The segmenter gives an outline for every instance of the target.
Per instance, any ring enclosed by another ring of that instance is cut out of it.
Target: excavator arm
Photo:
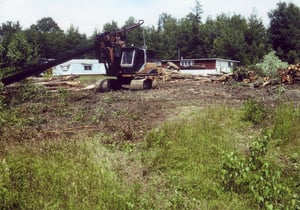
[[[55,66],[65,62],[75,57],[83,55],[87,53],[95,50],[95,46],[84,49],[83,49],[75,53],[68,55],[64,57],[59,58],[53,61],[48,62],[40,65],[35,65],[28,67],[22,71],[7,77],[1,79],[1,83],[2,82],[4,86],[17,82],[19,82],[30,76],[37,75]]]

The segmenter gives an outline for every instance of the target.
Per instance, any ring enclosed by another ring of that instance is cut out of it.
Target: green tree
[[[300,8],[292,3],[279,2],[277,5],[277,9],[273,10],[268,13],[270,20],[270,26],[268,31],[270,40],[275,51],[277,51],[278,56],[283,60],[292,63],[299,61],[300,53]]]
[[[5,50],[3,46],[1,39],[0,42],[0,70],[2,66],[3,68],[4,64],[4,61],[2,57],[2,55],[3,55]],[[0,77],[1,79],[1,75],[0,73]]]
[[[111,32],[119,29],[118,25],[116,21],[111,21],[111,23],[108,23],[104,24],[102,31],[105,32]]]
[[[0,61],[1,74],[0,77],[7,76],[12,72],[14,71],[23,69],[26,65],[35,63],[39,60],[38,48],[36,45],[32,45],[27,39],[26,34],[22,31],[17,31],[17,32],[10,34],[9,35],[5,34],[6,41],[8,41],[8,35],[9,37],[9,42],[4,44],[3,39],[0,43],[0,52],[1,56]]]
[[[70,53],[75,52],[76,50],[85,48],[89,46],[89,44],[85,35],[84,34],[80,34],[77,28],[72,25],[71,25],[65,34],[64,45],[64,51]]]
[[[197,46],[190,44],[192,43],[192,39],[191,36],[193,36],[195,39],[195,35],[190,34],[192,33],[192,24],[189,18],[183,18],[178,22],[177,37],[178,43],[177,41],[178,56],[184,58],[193,58],[193,55],[191,54],[195,54]]]
[[[60,55],[65,53],[64,48],[65,40],[65,36],[63,32],[53,32],[51,33],[46,33],[41,35],[41,37],[42,39],[40,44],[41,48],[41,53],[43,57],[43,58],[50,59],[56,58],[62,56]]]
[[[218,36],[214,40],[213,49],[214,47],[214,54],[221,57],[226,58],[240,60],[244,65],[246,58],[246,50],[245,52],[247,46],[245,40],[245,33],[248,27],[246,19],[239,15],[233,15],[231,18],[224,14],[218,16],[216,22],[216,29]]]
[[[218,53],[216,52],[220,51],[214,48],[214,43],[217,38],[218,38],[220,33],[218,32],[221,30],[219,26],[216,21],[211,18],[207,18],[205,23],[201,26],[200,35],[202,37],[203,43],[202,47],[203,47],[206,53],[206,57],[219,57]]]
[[[9,64],[9,60],[7,58],[7,47],[11,41],[12,37],[16,32],[20,32],[22,29],[18,21],[14,23],[14,22],[9,21],[5,23],[3,23],[0,27],[0,44],[1,48],[0,53],[0,63],[5,66]]]
[[[24,33],[22,32],[16,32],[12,37],[11,41],[7,47],[7,57],[9,61],[10,66],[21,67],[23,67],[28,64],[36,63],[38,59],[38,54],[37,49],[36,47],[29,44]]]
[[[268,44],[267,31],[263,24],[261,19],[258,18],[256,14],[251,14],[251,15],[248,19],[248,28],[245,32],[245,41],[247,45],[245,61],[244,60],[245,65],[255,64],[259,62],[263,57],[268,52],[272,49],[271,48]]]
[[[177,58],[177,44],[179,40],[177,38],[177,31],[178,27],[177,23],[177,19],[166,13],[162,13],[159,18],[159,21],[157,33],[158,33],[159,37],[157,41],[159,42],[158,44],[159,54],[160,58],[167,59],[172,59]]]
[[[190,22],[189,34],[190,38],[189,43],[188,43],[191,47],[187,57],[191,58],[206,57],[207,57],[207,53],[204,47],[203,37],[202,37],[200,32],[200,28],[202,24],[201,20],[201,16],[203,12],[202,7],[198,0],[196,0],[195,3],[195,7],[192,12],[187,15],[187,21]]]
[[[37,30],[42,33],[61,32],[62,32],[62,31],[56,22],[50,17],[45,17],[37,21],[37,24],[32,26],[33,27]]]
[[[50,59],[59,57],[60,55],[64,53],[64,48],[65,36],[63,30],[60,29],[58,25],[52,18],[48,17],[47,18],[43,18],[37,21],[37,24],[33,24],[27,32],[29,34],[34,34],[37,38],[33,41],[39,46],[41,58]]]
[[[135,46],[140,47],[144,46],[143,33],[145,33],[145,30],[143,26],[140,27],[135,29],[127,32],[126,37],[126,44],[130,46],[130,45],[134,45]],[[125,23],[125,25],[121,28],[123,28],[136,24],[138,22],[135,18],[131,16]]]

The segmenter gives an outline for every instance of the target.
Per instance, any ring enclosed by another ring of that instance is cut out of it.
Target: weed
[[[112,93],[108,93],[104,95],[102,99],[107,105],[109,105],[113,103],[115,101],[119,99]]]
[[[16,88],[15,92],[10,100],[13,104],[22,104],[22,103],[31,101],[32,102],[36,102],[43,101],[47,96],[48,98],[48,94],[47,89],[41,86],[37,86],[28,82],[24,81],[18,88]]]
[[[273,119],[273,136],[271,136],[275,139],[278,139],[280,144],[288,143],[290,141],[297,139],[297,136],[300,134],[298,130],[299,130],[298,125],[300,122],[300,110],[295,109],[293,105],[292,104],[280,102],[276,107],[276,108]]]
[[[83,118],[84,120],[86,114],[86,110],[83,108],[77,110],[76,109],[75,114],[73,118],[74,122],[79,122],[83,121]]]
[[[123,144],[122,143],[120,147],[121,151],[122,151],[127,154],[129,154],[133,153],[136,148],[136,145],[131,143],[125,142]]]
[[[103,107],[98,107],[95,112],[95,113],[92,118],[92,122],[95,123],[100,123],[102,121],[107,119],[107,112],[105,108]]]
[[[242,119],[249,122],[254,123],[252,124],[256,125],[260,123],[266,118],[267,114],[267,110],[265,106],[261,103],[252,99],[248,99],[244,104],[243,109]]]

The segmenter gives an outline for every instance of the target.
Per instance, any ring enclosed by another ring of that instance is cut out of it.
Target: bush
[[[283,62],[276,56],[276,52],[275,51],[271,51],[271,52],[264,56],[263,61],[264,62],[256,64],[257,67],[263,70],[264,75],[272,78],[277,78],[278,76],[277,70],[280,68],[285,68],[289,65],[288,64],[287,62]]]
[[[244,120],[250,122],[254,124],[258,124],[262,122],[267,116],[267,110],[265,106],[261,103],[251,99],[249,99],[244,103],[242,116],[242,120]]]
[[[15,93],[12,98],[11,101],[16,104],[20,104],[22,103],[31,101],[32,102],[38,102],[43,100],[47,97],[49,93],[47,91],[45,87],[35,85],[30,83],[25,80],[20,87],[17,88]]]
[[[253,199],[260,208],[269,209],[295,209],[300,206],[296,203],[299,202],[296,190],[291,187],[287,181],[288,180],[281,177],[282,171],[273,167],[271,164],[264,160],[268,147],[271,135],[271,132],[266,132],[254,141],[249,149],[249,155],[246,157],[233,152],[225,154],[224,157],[221,176],[222,184],[225,190],[245,195],[250,199]]]

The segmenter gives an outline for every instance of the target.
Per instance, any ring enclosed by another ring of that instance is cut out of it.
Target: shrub
[[[15,93],[12,95],[11,102],[15,104],[20,104],[22,103],[31,101],[32,102],[38,102],[44,100],[48,95],[48,93],[45,87],[35,85],[30,83],[25,80],[17,89],[16,87]]]
[[[263,61],[262,63],[259,63],[255,65],[262,70],[266,77],[267,76],[268,76],[272,78],[276,78],[278,76],[277,71],[280,68],[285,68],[289,65],[288,64],[287,62],[283,62],[276,56],[276,52],[275,51],[271,51],[271,52],[264,56]]]
[[[267,110],[265,106],[260,102],[254,101],[256,100],[249,99],[244,103],[242,117],[243,120],[250,122],[254,124],[258,124],[260,123],[266,118],[267,114]]]
[[[227,153],[224,156],[221,177],[222,184],[225,190],[237,193],[250,198],[248,199],[253,199],[260,208],[269,209],[296,209],[298,204],[296,190],[291,187],[287,181],[288,180],[281,177],[282,171],[276,168],[266,161],[264,160],[268,147],[272,132],[266,132],[254,141],[249,149],[249,156],[244,156],[235,152]]]

